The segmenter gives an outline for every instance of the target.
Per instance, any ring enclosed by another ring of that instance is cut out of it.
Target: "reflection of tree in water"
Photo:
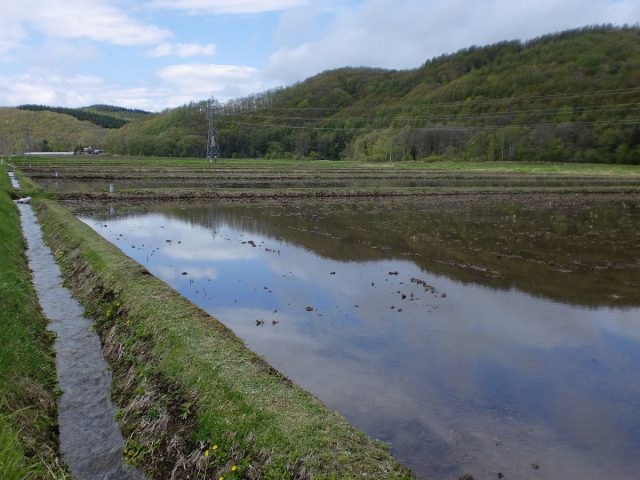
[[[629,201],[597,201],[566,206],[566,199],[552,201],[539,197],[532,204],[483,203],[469,196],[452,199],[435,199],[407,201],[334,202],[298,202],[262,205],[242,204],[174,205],[153,208],[170,216],[215,230],[224,226],[282,240],[302,247],[322,256],[341,261],[357,261],[391,259],[409,259],[423,269],[461,281],[477,283],[500,289],[517,288],[528,293],[578,305],[599,306],[603,305],[628,306],[640,304],[640,285],[637,280],[640,256],[640,204]]]

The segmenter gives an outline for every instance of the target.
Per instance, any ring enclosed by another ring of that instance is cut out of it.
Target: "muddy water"
[[[83,316],[83,309],[62,284],[60,272],[48,247],[44,244],[41,233],[32,209],[29,205],[19,205],[23,231],[28,243],[27,253],[36,291],[44,313],[50,321],[49,328],[56,333],[55,351],[58,382],[63,392],[58,402],[60,445],[63,459],[75,478],[91,480],[102,479],[143,479],[137,472],[123,467],[122,462],[123,439],[115,420],[116,408],[109,398],[111,376],[103,357],[99,339],[91,327],[90,321]]]
[[[219,318],[278,369],[344,415],[371,436],[390,443],[393,453],[423,478],[452,479],[469,472],[477,478],[558,479],[637,478],[640,467],[640,253],[640,206],[636,199],[590,202],[564,197],[557,205],[538,200],[519,205],[447,199],[441,204],[418,202],[331,204],[298,203],[286,205],[180,205],[147,207],[145,212],[127,212],[121,206],[80,213],[85,222],[197,304]]]

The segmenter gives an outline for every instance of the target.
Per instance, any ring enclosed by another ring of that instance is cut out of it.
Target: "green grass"
[[[640,187],[640,166],[591,164],[579,165],[567,163],[561,164],[509,162],[437,162],[371,163],[336,161],[319,161],[223,159],[213,164],[200,159],[137,157],[67,157],[58,159],[40,158],[16,161],[21,170],[18,174],[27,191],[34,196],[43,195],[36,190],[42,187],[48,196],[62,200],[155,200],[209,198],[270,198],[394,196],[416,196],[470,193],[520,194],[527,193],[579,193],[586,194],[621,192],[637,192]],[[112,195],[107,192],[110,180],[115,181],[116,193]],[[56,183],[58,173],[61,182]]]
[[[120,398],[122,427],[127,439],[125,455],[131,462],[144,465],[152,478],[164,478],[173,466],[164,467],[160,464],[175,431],[191,437],[177,443],[183,446],[180,455],[197,478],[251,478],[274,479],[297,478],[338,479],[361,478],[412,478],[410,472],[396,462],[382,444],[371,440],[336,413],[328,409],[315,398],[278,374],[229,330],[134,262],[55,202],[45,200],[36,202],[47,240],[56,252],[67,277],[87,308],[94,313],[107,350],[118,354],[109,356],[116,379],[116,396]],[[147,427],[161,421],[164,428]],[[234,464],[240,470],[229,475]],[[193,430],[184,426],[193,421]]]
[[[434,162],[405,162],[400,165],[406,165],[410,168],[459,171],[464,172],[488,172],[534,174],[560,174],[583,175],[640,175],[640,165],[623,165],[592,163],[583,163],[579,164],[573,163],[547,162],[481,162],[459,161],[436,161]]]
[[[55,370],[51,346],[51,337],[46,331],[46,321],[40,312],[24,253],[25,245],[21,233],[18,212],[10,197],[10,185],[5,167],[1,166],[0,171],[0,269],[2,273],[0,279],[0,370],[0,471],[3,479],[48,478],[66,478],[57,458],[57,435],[55,401],[53,392],[55,387]]]
[[[535,174],[608,175],[640,175],[640,165],[631,165],[541,162],[489,162],[453,161],[415,161],[384,163],[348,161],[277,159],[220,159],[212,164],[201,158],[140,157],[116,156],[66,156],[62,157],[15,157],[13,161],[18,165],[77,167],[133,167],[137,168],[168,167],[189,167],[214,168],[226,167],[249,168],[290,168],[337,169],[412,170],[435,170],[469,172],[487,172]]]

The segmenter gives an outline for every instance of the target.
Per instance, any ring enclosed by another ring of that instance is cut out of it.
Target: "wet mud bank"
[[[284,377],[253,352],[226,327],[187,300],[75,218],[67,209],[52,201],[38,201],[36,207],[48,243],[54,251],[69,285],[95,320],[105,354],[113,373],[114,399],[121,407],[118,417],[126,442],[124,454],[129,463],[140,466],[150,478],[312,478],[413,478],[412,474],[389,454],[387,447],[368,438],[344,419]]]
[[[33,281],[43,312],[50,321],[48,328],[56,334],[55,348],[58,383],[62,391],[58,404],[58,419],[60,434],[60,448],[62,457],[76,479],[138,479],[142,477],[134,471],[122,465],[123,440],[115,420],[116,408],[109,398],[111,375],[103,358],[99,339],[92,330],[90,321],[83,316],[83,309],[63,285],[59,270],[50,251],[43,241],[40,229],[31,206],[19,205],[23,232],[28,244],[27,254],[33,275]]]

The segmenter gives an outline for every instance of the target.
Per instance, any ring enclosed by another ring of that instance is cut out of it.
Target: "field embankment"
[[[38,201],[36,207],[47,241],[54,251],[74,291],[94,317],[114,376],[114,399],[121,407],[120,422],[127,444],[124,455],[130,463],[142,466],[150,478],[203,478],[295,479],[412,478],[411,473],[394,459],[383,445],[369,439],[340,416],[328,409],[315,398],[286,379],[250,350],[225,326],[198,308],[118,250],[73,216],[67,209],[52,201]]]
[[[25,243],[21,232],[19,214],[11,199],[11,189],[5,166],[0,166],[0,266],[2,274],[0,281],[0,373],[0,471],[4,480],[68,478],[58,459],[58,448],[55,392],[56,380],[51,336],[46,330],[46,320],[40,310],[25,255]]]
[[[40,187],[60,200],[81,201],[130,201],[188,199],[238,199],[357,198],[479,194],[487,195],[554,194],[578,193],[585,194],[635,193],[640,191],[640,167],[628,165],[588,165],[508,162],[405,162],[389,164],[370,164],[336,161],[274,161],[224,160],[211,164],[200,159],[141,158],[125,157],[101,157],[96,159],[78,158],[37,158],[21,159],[16,162],[24,176],[24,183],[32,188]],[[110,183],[115,188],[113,193],[109,192]]]

